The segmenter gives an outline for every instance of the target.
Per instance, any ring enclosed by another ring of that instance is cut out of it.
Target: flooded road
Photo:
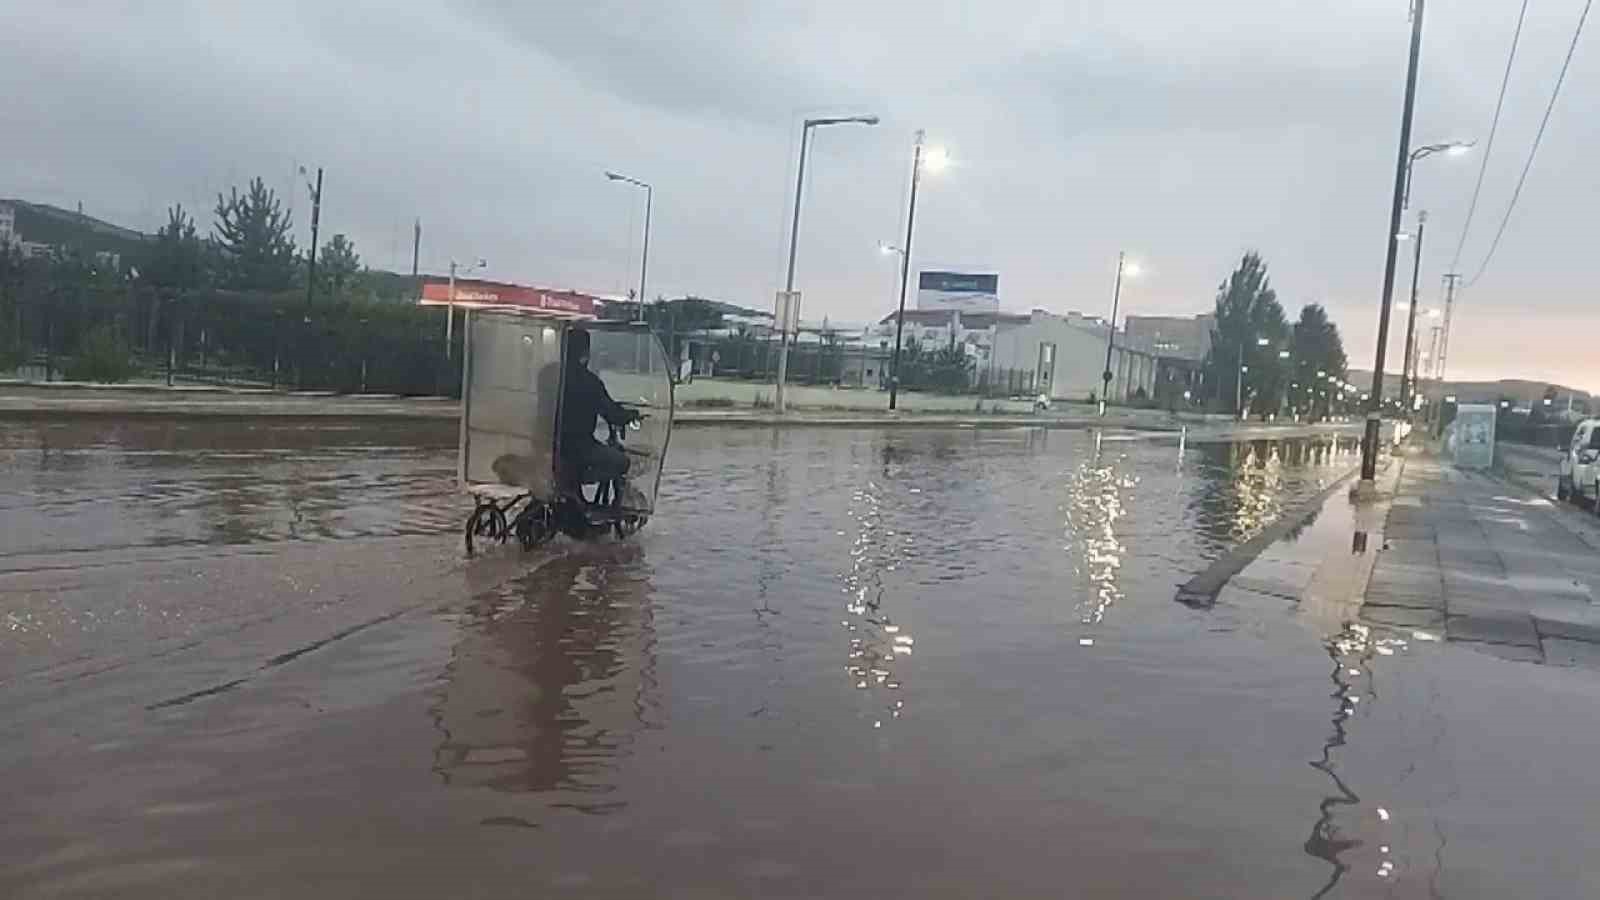
[[[1087,432],[682,429],[674,437],[656,519],[635,540],[461,557],[458,527],[470,504],[454,490],[454,429],[423,424],[342,429],[155,422],[0,426],[0,806],[0,894],[7,896],[1153,896],[1592,896],[1594,766],[1600,691],[1591,672],[1528,666],[1306,619],[1280,599],[1199,611],[1174,602],[1177,585],[1353,468],[1354,446],[1331,439],[1178,445],[1172,438]]]

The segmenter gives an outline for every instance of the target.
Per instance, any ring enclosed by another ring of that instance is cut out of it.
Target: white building
[[[1109,329],[1104,320],[1071,312],[1061,316],[1038,308],[1028,313],[976,313],[937,309],[905,311],[903,340],[927,347],[959,346],[974,360],[974,377],[981,383],[1013,385],[1030,393],[1045,394],[1054,399],[1084,400],[1101,392]],[[1110,369],[1113,375],[1109,396],[1115,403],[1134,399],[1142,388],[1146,397],[1154,395],[1157,375],[1157,357],[1151,348],[1119,331],[1113,343]],[[876,330],[881,339],[893,344],[897,315],[892,313],[881,319]]]
[[[8,248],[20,238],[16,235],[15,221],[15,207],[9,203],[0,203],[0,248]]]

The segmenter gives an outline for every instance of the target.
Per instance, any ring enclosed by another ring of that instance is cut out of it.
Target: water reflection
[[[1100,623],[1110,608],[1125,595],[1118,578],[1126,550],[1118,531],[1118,523],[1125,514],[1123,493],[1137,487],[1137,479],[1120,472],[1117,464],[1106,460],[1100,433],[1096,431],[1093,453],[1077,467],[1068,481],[1064,528],[1067,549],[1073,556],[1073,576],[1088,584],[1088,593],[1077,601],[1076,611],[1080,621],[1087,626]]]
[[[240,544],[299,539],[334,539],[454,531],[461,521],[451,453],[455,436],[436,422],[343,424],[334,422],[135,421],[91,420],[0,425],[0,471],[6,478],[0,493],[0,511],[25,510],[34,517],[27,528],[14,529],[0,555],[59,553],[63,551],[198,544]]]
[[[1350,622],[1339,632],[1324,640],[1324,648],[1332,665],[1329,677],[1335,688],[1329,696],[1334,702],[1331,731],[1318,758],[1309,764],[1327,776],[1334,790],[1319,802],[1311,833],[1304,844],[1305,853],[1330,864],[1330,878],[1312,896],[1317,899],[1329,895],[1352,868],[1345,854],[1364,845],[1365,841],[1344,835],[1338,820],[1339,811],[1358,807],[1362,801],[1341,775],[1333,752],[1346,745],[1349,738],[1348,725],[1364,700],[1369,713],[1378,697],[1374,659],[1404,651],[1408,643],[1405,639],[1373,630],[1362,624]],[[1379,846],[1378,877],[1387,879],[1395,874],[1394,863],[1390,858],[1390,842],[1386,841]],[[1390,810],[1376,805],[1373,810],[1380,824],[1390,822]]]
[[[852,492],[847,514],[855,527],[850,549],[850,569],[842,576],[846,617],[840,622],[849,635],[846,671],[853,687],[870,695],[898,693],[902,685],[895,673],[897,660],[914,652],[914,637],[891,619],[883,607],[886,574],[895,572],[904,558],[904,540],[883,525],[884,487],[876,480],[869,480],[865,486]],[[904,709],[904,698],[881,696],[874,705],[879,708],[872,719],[875,728],[900,717]],[[886,461],[883,477],[888,478]]]
[[[479,597],[461,615],[461,637],[452,654],[432,716],[440,736],[433,768],[445,783],[516,792],[556,792],[554,805],[601,813],[622,805],[605,799],[614,789],[614,770],[640,731],[650,726],[658,706],[649,582],[641,571],[637,547],[603,544],[550,562]]]
[[[1352,443],[1335,439],[1233,442],[1199,444],[1192,446],[1193,470],[1204,486],[1190,493],[1191,516],[1213,546],[1220,549],[1248,540],[1304,499],[1305,488],[1320,489],[1348,471],[1355,463]]]

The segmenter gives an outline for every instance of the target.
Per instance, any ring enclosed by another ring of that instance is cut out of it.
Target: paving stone
[[[1475,594],[1461,594],[1447,593],[1445,607],[1449,614],[1454,615],[1495,618],[1514,616],[1529,617],[1534,613],[1533,602],[1528,598],[1509,593],[1486,596]]]
[[[1298,602],[1305,585],[1303,581],[1299,583],[1291,583],[1277,578],[1258,578],[1242,575],[1237,575],[1229,580],[1230,584],[1242,590]]]
[[[1446,622],[1446,634],[1451,641],[1480,642],[1538,648],[1539,640],[1531,617],[1525,614],[1500,612],[1477,612],[1467,615],[1458,615],[1453,608]]]
[[[1363,606],[1359,616],[1362,620],[1373,624],[1395,628],[1439,628],[1444,625],[1445,617],[1442,611],[1436,610],[1386,606],[1375,606],[1368,604]]]
[[[1542,649],[1537,645],[1531,647],[1511,644],[1469,641],[1453,641],[1456,645],[1512,661],[1521,662],[1543,663],[1545,659]]]
[[[1600,644],[1600,624],[1579,622],[1535,616],[1535,626],[1538,632],[1546,641],[1555,638]]]
[[[1403,586],[1415,586],[1437,588],[1442,588],[1444,582],[1440,572],[1436,566],[1432,568],[1380,565],[1375,569],[1372,579],[1377,582],[1398,587]]]
[[[1399,595],[1443,597],[1445,593],[1445,587],[1442,581],[1436,578],[1431,580],[1417,579],[1398,579],[1376,575],[1368,582],[1369,593],[1373,592]]]
[[[1446,608],[1443,595],[1430,596],[1422,595],[1394,594],[1374,591],[1369,589],[1364,598],[1365,606],[1380,607],[1435,610],[1443,614]]]
[[[1546,638],[1542,643],[1546,663],[1550,665],[1565,666],[1579,666],[1600,669],[1600,644],[1584,641],[1555,638]]]

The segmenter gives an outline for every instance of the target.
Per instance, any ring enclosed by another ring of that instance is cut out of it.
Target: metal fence
[[[138,286],[93,284],[71,288],[47,284],[32,290],[14,290],[0,300],[0,349],[7,367],[48,381],[67,377],[88,353],[123,355],[131,380],[226,384],[313,390],[431,395],[456,393],[459,386],[460,333],[447,356],[444,311],[401,303],[336,300],[307,305],[303,294],[266,294],[214,291],[171,297]]]

